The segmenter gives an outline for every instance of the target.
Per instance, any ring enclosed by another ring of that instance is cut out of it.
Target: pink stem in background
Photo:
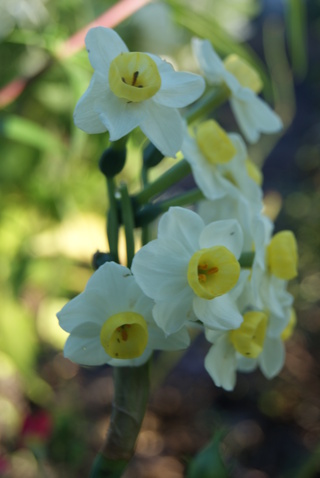
[[[85,36],[90,28],[98,26],[102,26],[111,28],[117,25],[152,0],[120,0],[103,14],[80,30],[60,45],[54,55],[61,60],[69,57],[83,48]],[[24,90],[29,80],[38,74],[37,73],[31,77],[16,79],[5,86],[0,90],[0,108],[3,108],[15,100]]]

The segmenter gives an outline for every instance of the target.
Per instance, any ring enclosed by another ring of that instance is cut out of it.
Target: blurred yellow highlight
[[[215,120],[208,120],[203,122],[198,126],[196,134],[196,140],[200,150],[209,163],[214,164],[223,164],[228,162],[236,155],[236,150],[232,142],[227,134],[219,125]]]
[[[272,274],[281,279],[288,280],[292,279],[297,276],[298,254],[296,240],[294,234],[290,231],[281,231],[273,236],[267,248],[267,264]]]
[[[234,54],[227,57],[224,61],[224,66],[231,74],[235,76],[241,85],[250,89],[256,93],[258,93],[262,90],[263,86],[262,80],[256,70],[248,63],[243,59]]]

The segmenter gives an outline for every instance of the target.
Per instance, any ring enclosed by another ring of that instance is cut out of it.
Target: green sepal
[[[162,211],[160,206],[156,204],[147,204],[147,205],[143,207],[135,212],[135,226],[138,227],[143,227],[149,224],[153,221],[161,214],[162,214]]]
[[[147,169],[156,166],[160,163],[164,156],[163,155],[152,143],[149,143],[147,147],[144,149],[143,156],[143,163],[145,168]]]
[[[195,458],[192,459],[188,467],[186,478],[229,478],[230,475],[221,457],[219,448],[221,440],[221,433],[217,433],[213,438],[206,447],[197,454]]]
[[[102,154],[99,161],[99,168],[102,173],[108,178],[112,178],[121,172],[125,164],[126,158],[126,148],[121,149],[117,149],[112,147],[108,147]]]
[[[122,475],[128,463],[126,460],[112,460],[108,459],[101,453],[99,453],[94,460],[93,464],[89,478],[120,478]]]

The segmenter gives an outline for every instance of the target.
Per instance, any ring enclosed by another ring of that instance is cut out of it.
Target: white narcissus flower
[[[228,196],[232,196],[238,199],[242,196],[246,198],[251,208],[261,212],[262,206],[262,191],[260,187],[252,178],[247,169],[248,161],[248,155],[246,146],[240,135],[236,134],[228,134],[213,120],[207,120],[199,125],[195,131],[195,137],[191,136],[185,127],[184,139],[181,150],[184,156],[191,166],[194,178],[196,183],[206,198],[213,200]]]
[[[184,107],[195,101],[203,93],[205,86],[203,78],[196,74],[175,71],[169,63],[152,54],[137,52],[129,52],[127,47],[114,30],[102,27],[98,27],[90,29],[85,40],[90,62],[94,69],[94,73],[88,88],[77,104],[74,113],[75,124],[81,129],[90,134],[101,133],[108,130],[111,142],[118,140],[139,126],[143,132],[150,140],[164,155],[173,156],[180,150],[182,139],[182,119],[177,109]]]
[[[243,321],[239,327],[231,331],[223,331],[211,330],[206,327],[205,332],[207,340],[213,344],[205,358],[205,367],[217,386],[220,386],[227,390],[232,390],[236,384],[236,371],[249,372],[259,367],[266,378],[271,379],[279,373],[283,366],[285,358],[285,352],[284,341],[290,337],[295,323],[295,314],[292,308],[293,297],[286,290],[286,283],[274,277],[268,285],[268,291],[265,290],[263,283],[258,293],[262,296],[258,298],[250,280],[241,283],[236,295],[233,290],[229,294],[234,301],[235,308],[243,314]]]
[[[84,291],[65,305],[57,315],[61,328],[70,333],[64,348],[64,355],[71,360],[82,365],[92,366],[106,364],[117,366],[137,366],[147,361],[153,350],[174,350],[186,348],[189,344],[189,337],[185,328],[167,337],[155,323],[152,316],[153,301],[145,296],[137,284],[129,269],[113,262],[109,262],[101,266],[90,278]]]
[[[191,320],[196,320],[193,308],[194,301],[209,301],[224,295],[236,285],[240,274],[240,266],[238,261],[242,248],[242,234],[240,226],[236,220],[225,220],[215,222],[206,226],[198,214],[190,210],[178,207],[173,207],[159,220],[158,238],[143,246],[134,257],[132,267],[133,274],[145,294],[154,299],[155,303],[153,314],[156,322],[168,335],[178,330]],[[242,319],[238,314],[230,324],[230,319],[215,321],[207,316],[206,321],[208,326],[223,329],[233,328],[239,325]]]
[[[261,133],[275,133],[281,130],[283,126],[281,119],[257,94],[261,89],[262,85],[260,78],[250,65],[235,55],[230,55],[223,63],[216,53],[211,44],[208,40],[202,40],[195,38],[192,41],[193,51],[206,78],[210,84],[218,85],[225,84],[231,92],[230,104],[240,129],[246,138],[248,142],[253,143],[257,142]]]
[[[273,227],[271,221],[265,216],[259,212],[257,212],[258,208],[256,204],[252,204],[242,195],[238,194],[238,196],[234,195],[230,195],[214,200],[200,200],[197,206],[197,212],[203,219],[206,224],[214,221],[221,220],[227,217],[231,219],[236,219],[240,224],[243,234],[243,247],[242,252],[248,253],[254,251],[254,257],[262,258],[265,252],[264,232],[267,227]]]

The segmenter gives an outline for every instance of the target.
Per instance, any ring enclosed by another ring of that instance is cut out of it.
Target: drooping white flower
[[[64,348],[64,355],[71,360],[82,365],[94,365],[109,364],[115,366],[137,366],[147,361],[153,350],[174,350],[186,348],[189,343],[189,337],[185,328],[167,337],[155,323],[152,316],[153,301],[145,296],[137,284],[129,269],[113,262],[109,262],[101,266],[90,278],[84,291],[65,305],[57,315],[61,328],[70,333]]]
[[[186,127],[183,142],[181,150],[185,158],[191,166],[194,178],[199,188],[208,199],[214,200],[224,197],[231,196],[237,199],[242,196],[247,199],[249,207],[257,211],[261,211],[262,207],[262,191],[260,187],[252,178],[247,169],[248,159],[247,149],[240,135],[236,134],[228,134],[213,120],[208,120],[199,125],[195,133],[195,137],[191,136]]]
[[[243,316],[243,321],[239,327],[231,331],[219,331],[205,328],[206,339],[213,344],[205,358],[205,367],[216,385],[227,390],[232,390],[235,385],[237,371],[250,372],[259,367],[266,378],[271,379],[279,373],[283,366],[285,358],[285,351],[284,342],[291,335],[294,324],[295,315],[292,308],[292,296],[283,290],[278,297],[278,308],[276,312],[269,307],[270,304],[263,304],[262,308],[257,307],[257,301],[252,292],[252,284],[248,280],[241,293],[236,299],[236,305]]]
[[[261,90],[262,84],[258,75],[249,64],[235,55],[230,55],[223,63],[216,53],[211,44],[208,40],[202,40],[194,38],[192,42],[193,51],[199,63],[200,67],[209,83],[216,85],[225,84],[231,92],[230,104],[240,129],[246,138],[248,142],[253,143],[257,142],[261,133],[275,133],[281,130],[283,125],[279,116],[256,94]]]
[[[224,295],[236,285],[240,274],[240,267],[237,259],[240,255],[242,247],[242,233],[238,222],[234,220],[217,221],[206,226],[198,214],[190,210],[177,207],[173,207],[159,219],[158,237],[141,248],[133,259],[132,270],[138,283],[146,295],[154,299],[155,303],[153,314],[156,322],[165,332],[169,334],[178,330],[190,320],[196,320],[193,308],[193,300],[207,301]],[[208,325],[212,327],[216,326],[225,329],[235,326],[234,322],[230,325],[230,320],[215,322],[208,317]],[[239,325],[239,317],[236,317],[236,324]]]
[[[98,27],[90,29],[85,40],[91,64],[94,69],[94,74],[87,90],[76,105],[74,116],[75,124],[81,129],[88,133],[101,133],[109,130],[110,141],[115,141],[126,135],[138,126],[149,139],[164,155],[173,156],[179,151],[182,141],[182,120],[177,108],[184,107],[196,100],[203,93],[205,85],[203,78],[192,73],[176,72],[170,64],[154,55],[140,52],[129,52],[127,47],[115,31],[102,27]]]

